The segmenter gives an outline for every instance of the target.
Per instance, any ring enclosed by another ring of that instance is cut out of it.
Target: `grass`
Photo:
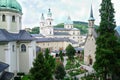
[[[21,80],[29,80],[29,76],[28,75],[24,75],[26,76],[23,76]]]

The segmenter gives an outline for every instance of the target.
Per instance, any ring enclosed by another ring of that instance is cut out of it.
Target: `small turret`
[[[42,12],[40,24],[40,28],[38,29],[40,29],[40,33],[43,34],[44,30],[43,32],[43,28],[45,27],[45,21],[44,14]]]
[[[68,17],[64,24],[64,28],[70,29],[73,28],[73,22],[70,17],[69,15]]]
[[[49,7],[47,17],[50,18],[52,17],[51,9]]]
[[[45,21],[44,14],[42,12],[41,18],[41,22],[44,22]]]
[[[47,26],[52,26],[52,20],[53,22],[51,10],[49,7],[47,17],[46,22],[47,20]]]
[[[45,25],[45,20],[43,12],[41,16],[40,27],[44,27]]]

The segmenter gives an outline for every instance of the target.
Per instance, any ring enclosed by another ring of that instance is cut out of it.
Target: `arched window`
[[[6,20],[6,16],[4,15],[2,15],[2,21],[5,21]]]
[[[22,44],[21,47],[21,52],[26,52],[26,48],[25,44]]]
[[[15,22],[15,16],[12,16],[12,22]]]
[[[15,50],[15,46],[13,44],[12,46],[12,50],[14,53]]]
[[[50,24],[51,26],[51,21]]]

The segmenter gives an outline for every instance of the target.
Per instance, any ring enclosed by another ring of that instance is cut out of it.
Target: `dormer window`
[[[12,16],[12,22],[15,22],[15,16]]]
[[[2,15],[2,20],[3,22],[6,21],[6,16],[4,15]]]

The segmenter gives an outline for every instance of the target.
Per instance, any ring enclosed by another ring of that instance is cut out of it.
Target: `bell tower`
[[[51,9],[48,9],[48,12],[46,22],[46,32],[45,30],[46,36],[53,36],[54,35],[53,22]]]
[[[38,33],[43,34],[44,34],[45,22],[44,14],[42,13],[41,17],[40,26],[40,31],[39,29],[40,32]]]

